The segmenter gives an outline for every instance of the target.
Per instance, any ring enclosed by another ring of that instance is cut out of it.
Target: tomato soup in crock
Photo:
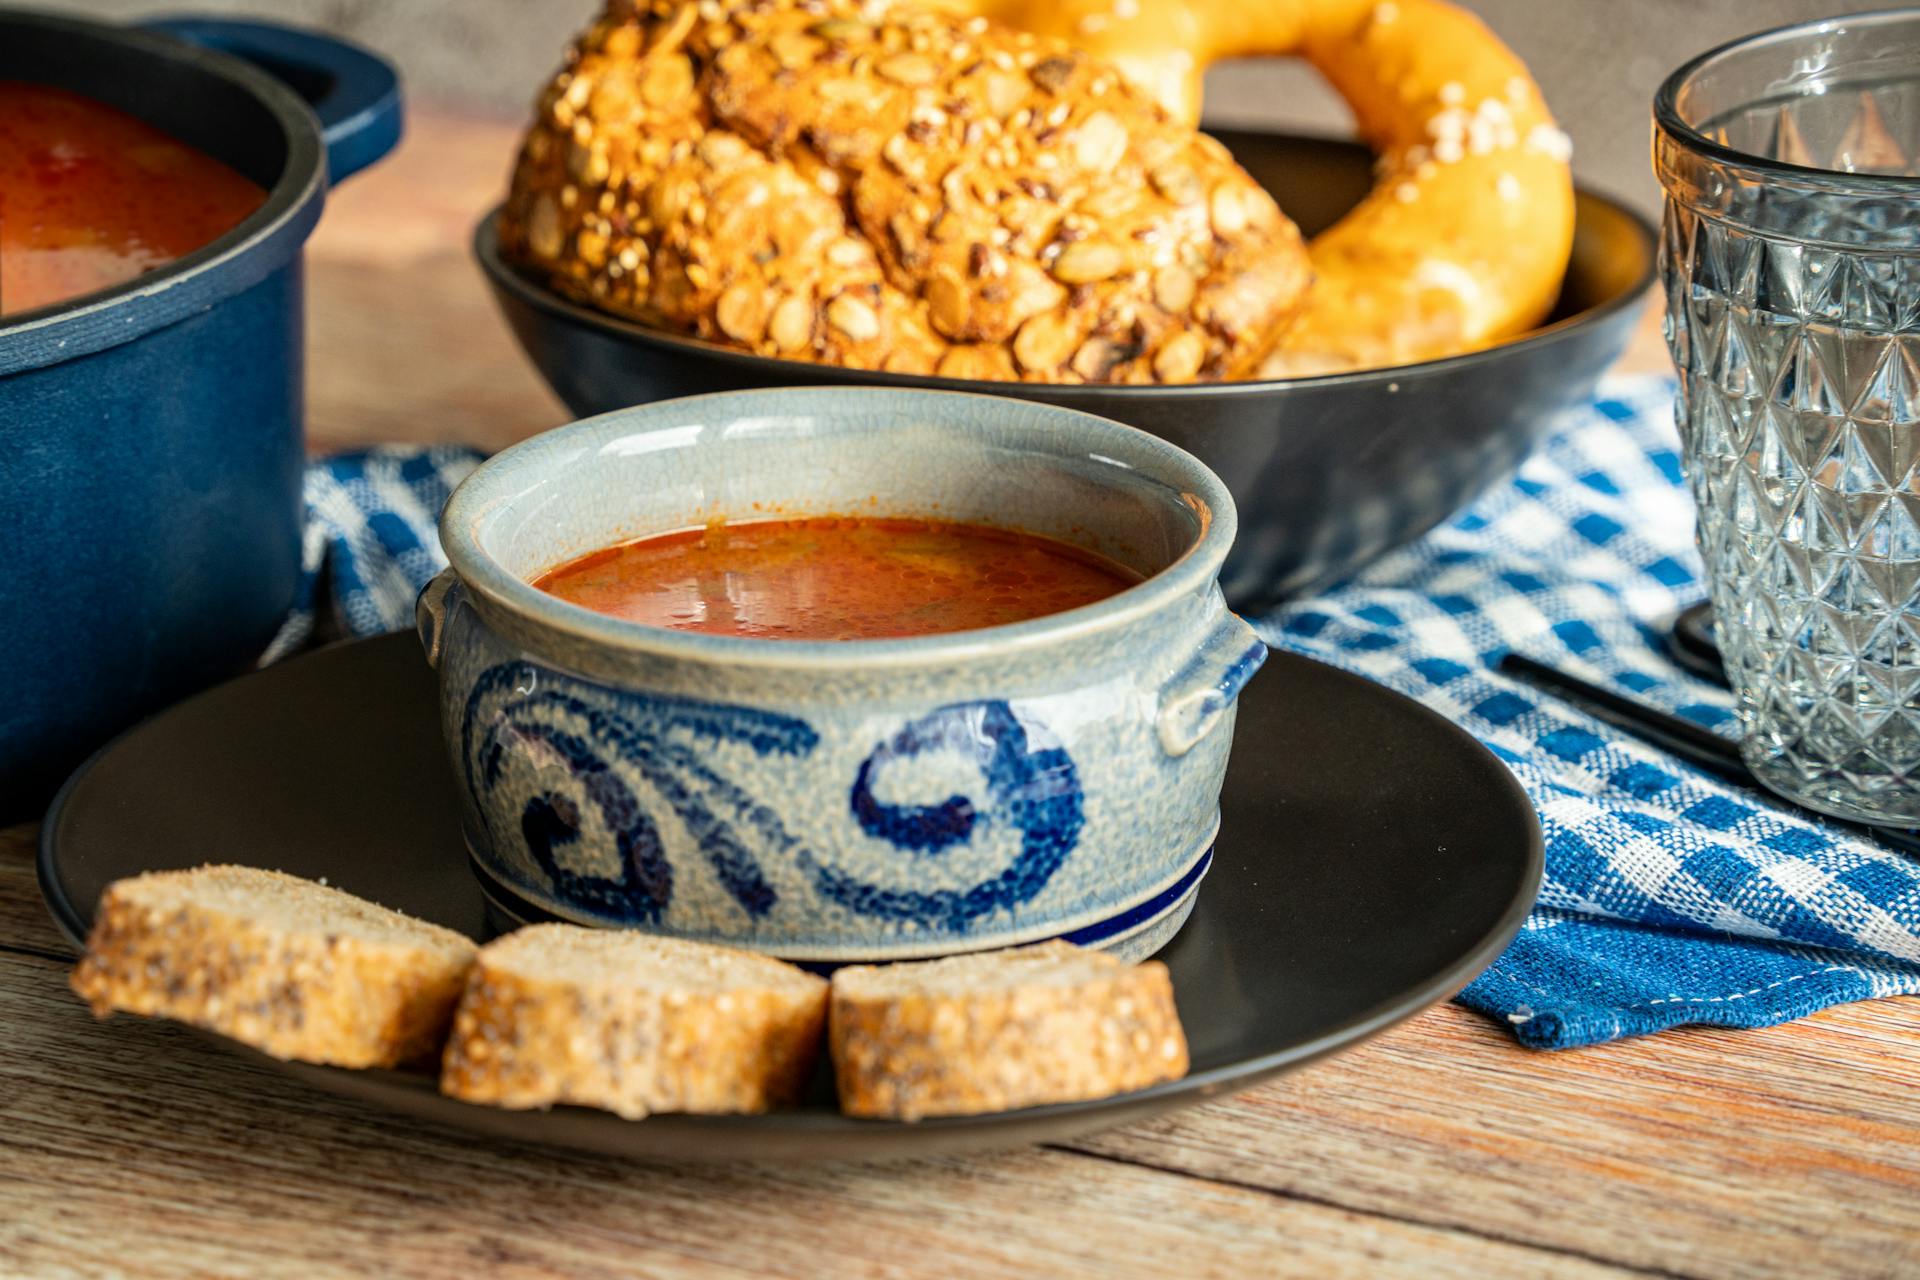
[[[766,639],[843,640],[897,638],[954,632],[1016,623],[1098,602],[1142,581],[1140,574],[1094,553],[1047,537],[979,525],[918,518],[839,516],[715,523],[611,546],[550,569],[535,579],[533,585],[561,599],[613,617],[660,628]]]

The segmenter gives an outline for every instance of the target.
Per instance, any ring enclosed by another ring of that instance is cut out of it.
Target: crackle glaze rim
[[[585,418],[530,437],[483,461],[452,494],[438,521],[442,546],[462,588],[484,602],[567,639],[612,651],[740,666],[788,669],[842,670],[958,663],[1073,640],[1125,626],[1211,587],[1237,532],[1237,511],[1225,483],[1195,456],[1147,432],[1086,411],[979,393],[881,386],[818,386],[731,390],[651,402]],[[530,486],[586,456],[554,456],[569,437],[595,448],[620,438],[681,429],[689,406],[736,402],[743,417],[756,412],[794,415],[793,400],[837,402],[848,398],[947,406],[951,411],[928,416],[964,429],[969,418],[1010,408],[1035,421],[1026,434],[1043,439],[1077,431],[1088,443],[1074,455],[1051,451],[1060,460],[1075,456],[1124,470],[1164,486],[1199,515],[1201,534],[1174,561],[1134,586],[1093,604],[1013,624],[926,636],[838,641],[779,640],[667,630],[613,618],[544,593],[492,557],[480,543],[482,527]]]

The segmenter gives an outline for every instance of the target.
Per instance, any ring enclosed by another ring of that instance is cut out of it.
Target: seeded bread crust
[[[1220,145],[1172,117],[1109,64],[1058,41],[914,4],[837,0],[611,0],[542,96],[519,159],[500,227],[505,255],[573,299],[644,323],[761,353],[867,369],[1059,383],[1184,382],[1246,375],[1299,306],[1311,277],[1300,233]]]
[[[1184,1076],[1190,1061],[1167,970],[1159,961],[1130,966],[1106,954],[1053,942],[1014,950],[915,964],[842,968],[833,976],[829,1036],[842,1112],[853,1116],[906,1120],[996,1112],[1031,1106],[1112,1096]]]
[[[553,924],[528,927],[483,948],[470,975],[445,1052],[441,1081],[443,1093],[471,1102],[521,1109],[568,1103],[602,1108],[633,1120],[658,1112],[757,1113],[799,1101],[817,1058],[826,1016],[826,981],[777,960],[733,949],[637,934]]]
[[[194,870],[152,873],[113,883],[103,896],[85,954],[72,974],[71,986],[102,1018],[114,1011],[171,1018],[221,1033],[275,1057],[350,1067],[391,1067],[432,1055],[440,1047],[477,946],[464,936],[290,875],[247,867],[205,866]]]

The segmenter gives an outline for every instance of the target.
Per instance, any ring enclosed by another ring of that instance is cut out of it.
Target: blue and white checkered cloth
[[[1261,620],[1270,643],[1360,673],[1428,705],[1475,734],[1513,770],[1542,816],[1547,868],[1540,900],[1514,944],[1458,998],[1510,1027],[1524,1044],[1545,1048],[1582,1046],[1686,1023],[1765,1026],[1852,999],[1920,992],[1920,864],[1724,783],[1494,672],[1501,655],[1515,650],[1722,731],[1732,732],[1728,694],[1678,669],[1664,653],[1664,631],[1677,611],[1705,595],[1671,421],[1672,386],[1665,378],[1610,380],[1593,405],[1568,415],[1513,478],[1417,544],[1386,556],[1349,581]],[[324,630],[366,635],[411,625],[414,593],[441,564],[432,517],[477,457],[462,450],[377,450],[318,462],[309,470],[308,590],[270,657],[313,638],[316,611],[332,615]]]
[[[455,445],[428,448],[388,447],[332,456],[309,464],[304,481],[306,516],[303,550],[303,576],[291,613],[261,659],[264,666],[319,640],[350,636],[370,636],[413,626],[415,600],[424,584],[447,564],[436,533],[439,513],[455,487],[478,465],[482,455]]]

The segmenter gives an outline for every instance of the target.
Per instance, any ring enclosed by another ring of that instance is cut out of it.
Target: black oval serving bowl
[[[1321,377],[1164,387],[1030,384],[877,373],[762,357],[649,329],[570,302],[506,265],[499,255],[494,212],[476,229],[475,252],[518,339],[559,396],[581,417],[662,398],[746,387],[827,383],[905,385],[1017,396],[1086,410],[1148,430],[1193,453],[1227,481],[1241,514],[1241,535],[1220,576],[1229,601],[1242,610],[1261,608],[1340,578],[1430,529],[1515,465],[1556,412],[1589,396],[1599,375],[1623,350],[1639,317],[1635,304],[1653,280],[1655,233],[1645,219],[1609,199],[1581,191],[1570,267],[1558,305],[1545,327],[1522,338],[1487,350],[1421,364]],[[1337,220],[1372,184],[1372,155],[1354,143],[1225,130],[1214,133],[1309,235]]]
[[[261,209],[209,245],[130,283],[0,321],[0,647],[8,689],[0,702],[0,820],[28,814],[90,749],[156,707],[252,664],[292,606],[300,576],[302,440],[302,246],[319,218],[328,186],[390,150],[400,134],[399,85],[391,66],[363,50],[329,37],[256,22],[177,18],[142,30],[0,8],[0,78],[52,84],[124,110],[231,166],[268,191]]]

